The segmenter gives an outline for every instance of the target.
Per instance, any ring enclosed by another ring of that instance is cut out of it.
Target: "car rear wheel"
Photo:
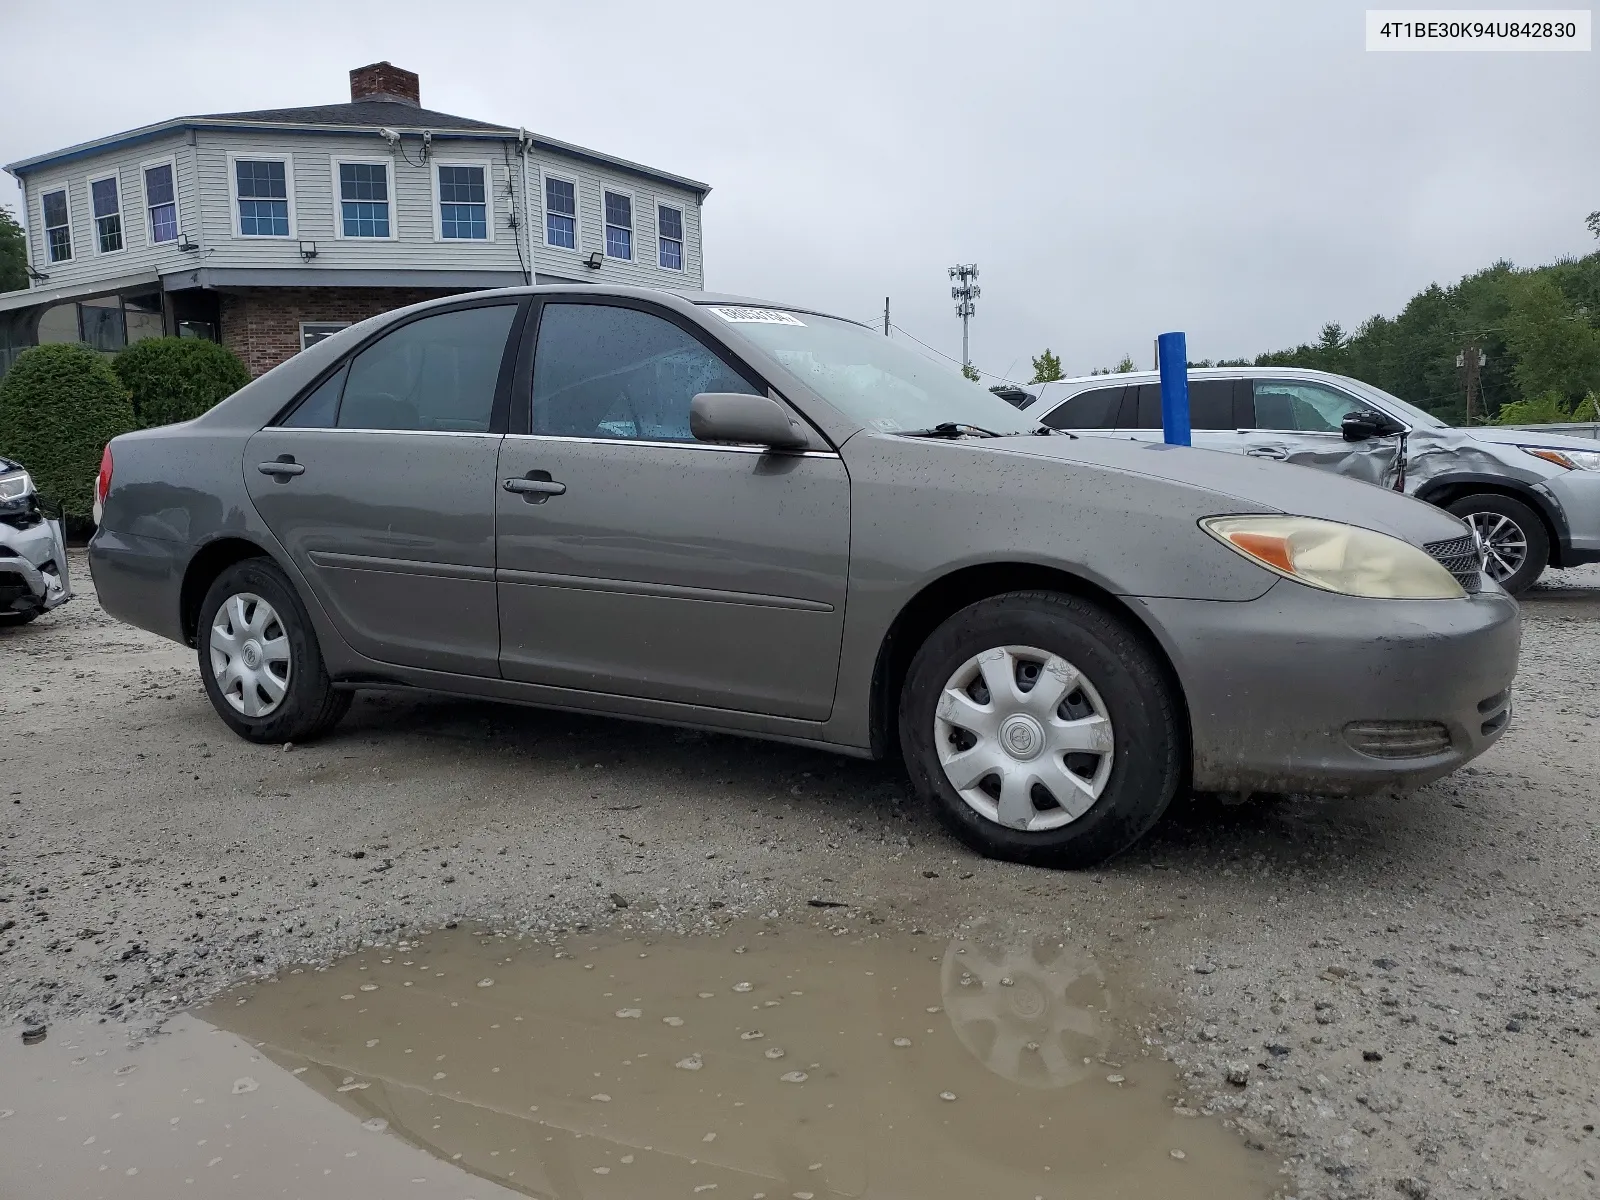
[[[1472,526],[1484,545],[1487,573],[1509,593],[1519,596],[1536,582],[1548,564],[1550,552],[1549,538],[1542,521],[1529,505],[1506,495],[1486,493],[1466,496],[1448,505],[1446,509]]]
[[[352,694],[333,687],[306,611],[283,572],[267,558],[250,558],[228,567],[211,585],[202,604],[197,637],[200,670],[208,696],[223,721],[244,739],[265,743],[309,740],[330,730],[347,711]]]
[[[1173,691],[1153,653],[1121,620],[1082,598],[1051,592],[1014,592],[978,602],[946,619],[918,650],[902,690],[899,719],[902,749],[912,782],[948,829],[969,846],[995,858],[1074,868],[1098,863],[1124,849],[1150,829],[1171,801],[1182,778],[1187,739]]]

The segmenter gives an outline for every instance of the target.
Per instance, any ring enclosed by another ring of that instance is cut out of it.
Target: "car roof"
[[[659,301],[667,297],[699,306],[717,305],[769,309],[825,317],[871,328],[862,322],[808,305],[786,304],[751,296],[686,289],[672,289],[598,283],[565,283],[516,286],[448,296],[424,303],[431,305],[445,305],[454,301],[491,294],[548,296],[557,295],[610,296]]]
[[[1049,402],[1054,405],[1091,388],[1160,382],[1160,371],[1150,370],[1122,373],[1080,376],[1038,384],[1025,385],[1025,390],[1035,390],[1035,398],[1022,406],[1025,410]],[[1350,381],[1348,377],[1313,369],[1265,366],[1191,367],[1187,373],[1189,380],[1213,378],[1237,379],[1242,378],[1290,378],[1304,380],[1318,380],[1336,385]]]

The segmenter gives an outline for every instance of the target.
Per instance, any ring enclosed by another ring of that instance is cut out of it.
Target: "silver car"
[[[957,836],[988,854],[1040,863],[1089,864],[1119,851],[1151,827],[1178,789],[1350,793],[1431,781],[1479,754],[1506,730],[1520,634],[1517,605],[1482,570],[1470,530],[1444,511],[1374,487],[1186,449],[1053,432],[941,365],[856,323],[802,308],[724,297],[570,285],[487,292],[419,305],[364,322],[303,351],[194,421],[115,438],[99,486],[104,515],[89,552],[100,601],[110,614],[196,648],[202,683],[224,723],[261,743],[308,739],[332,729],[358,688],[422,689],[780,739],[862,757],[902,756],[914,785]]]
[[[1514,596],[1529,588],[1548,566],[1569,567],[1600,561],[1600,445],[1589,439],[1535,431],[1489,427],[1456,428],[1378,388],[1352,378],[1308,370],[1251,367],[1194,369],[1188,374],[1193,445],[1328,470],[1416,496],[1463,518],[1478,532],[1486,550],[1488,572]],[[1142,440],[1162,439],[1159,375],[1148,372],[1084,377],[1013,390],[1007,398],[1050,427]]]
[[[0,628],[24,624],[69,600],[72,596],[62,520],[49,516],[26,469],[19,463],[0,456]]]

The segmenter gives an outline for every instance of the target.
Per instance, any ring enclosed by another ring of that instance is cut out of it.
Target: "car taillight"
[[[104,449],[100,466],[96,481],[96,500],[103,505],[109,492],[112,480],[113,470],[113,457],[111,448],[109,444]]]

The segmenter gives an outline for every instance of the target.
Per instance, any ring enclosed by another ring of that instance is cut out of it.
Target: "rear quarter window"
[[[1107,429],[1114,428],[1118,409],[1125,389],[1121,386],[1091,389],[1073,396],[1040,419],[1048,427],[1059,429]]]

